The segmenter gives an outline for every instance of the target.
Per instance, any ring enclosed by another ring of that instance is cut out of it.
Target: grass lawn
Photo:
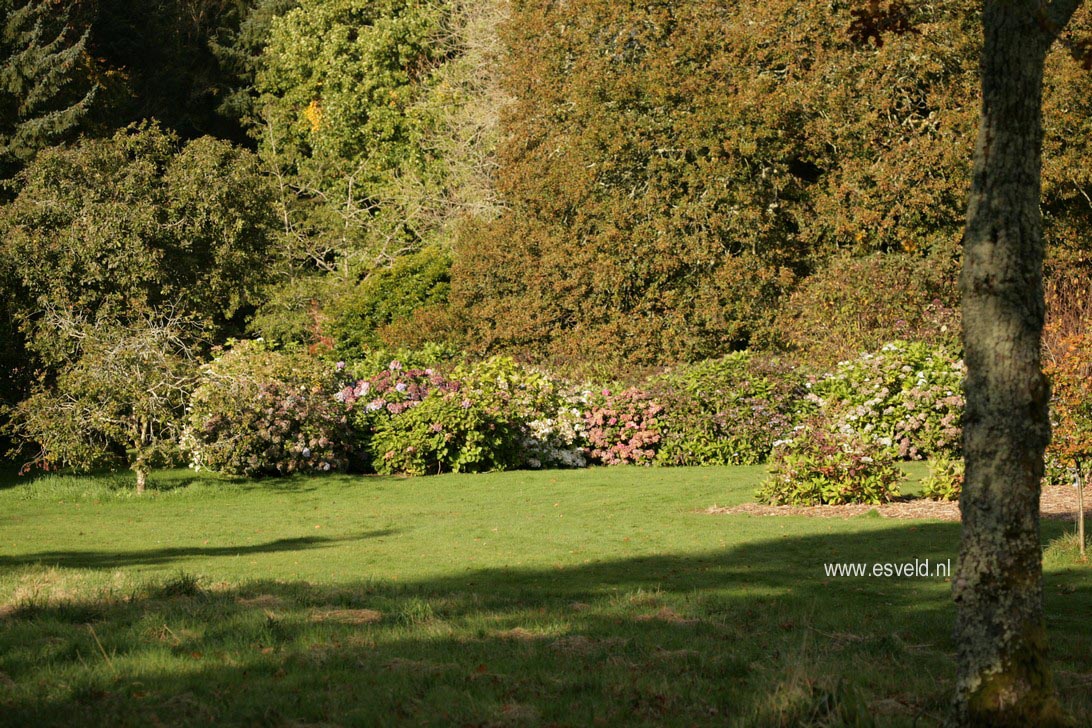
[[[752,725],[936,725],[944,716],[953,683],[952,607],[945,578],[826,577],[824,562],[955,561],[959,525],[943,522],[708,515],[702,509],[750,501],[762,468],[610,469],[410,478],[336,477],[234,482],[177,471],[154,474],[147,497],[129,494],[131,475],[0,480],[0,725],[540,725]],[[1069,525],[1046,521],[1046,601],[1058,686],[1082,724],[1092,724],[1092,569],[1077,562]]]

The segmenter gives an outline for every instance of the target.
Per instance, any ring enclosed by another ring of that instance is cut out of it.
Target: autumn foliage
[[[1086,281],[1054,281],[1050,289],[1051,316],[1048,321],[1045,339],[1045,370],[1051,380],[1053,433],[1048,454],[1057,466],[1067,469],[1075,469],[1086,479],[1092,472],[1092,391],[1088,388],[1092,378],[1092,301],[1089,297],[1092,289]]]
[[[496,181],[507,211],[494,221],[478,221],[464,230],[452,277],[452,307],[470,314],[472,347],[480,351],[523,350],[545,359],[649,363],[695,360],[752,344],[808,349],[818,341],[835,341],[827,361],[896,337],[921,334],[933,342],[954,338],[955,282],[978,105],[979,9],[967,0],[941,4],[882,3],[817,5],[796,0],[627,4],[601,0],[561,3],[516,1],[504,33],[509,55],[504,82],[513,102],[504,118]],[[1078,231],[1089,222],[1092,206],[1077,204],[1088,191],[1087,136],[1089,77],[1061,50],[1049,60],[1047,156],[1060,152],[1046,171],[1047,234],[1056,246],[1059,266],[1088,256]],[[855,310],[830,318],[819,304],[851,292]],[[859,311],[876,330],[867,336],[855,335]],[[886,298],[893,280],[900,296],[892,306]],[[840,275],[823,277],[834,259]]]

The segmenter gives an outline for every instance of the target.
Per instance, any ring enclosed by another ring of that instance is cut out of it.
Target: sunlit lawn
[[[944,717],[953,677],[949,584],[941,578],[826,578],[824,562],[954,561],[958,540],[957,524],[877,518],[827,519],[709,515],[704,508],[750,501],[762,468],[647,469],[621,468],[405,479],[343,477],[233,482],[176,471],[156,474],[147,497],[129,495],[130,476],[7,478],[0,486],[0,723],[8,725],[357,725],[830,724],[931,725]],[[1047,610],[1062,697],[1084,722],[1092,721],[1092,570],[1077,563],[1062,534],[1072,526],[1045,521]]]

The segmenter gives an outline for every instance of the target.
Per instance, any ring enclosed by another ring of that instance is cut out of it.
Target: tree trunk
[[[1085,529],[1085,510],[1083,493],[1086,480],[1081,459],[1077,458],[1075,461],[1075,484],[1077,491],[1077,514],[1079,555],[1082,561],[1086,560]]]
[[[136,465],[134,469],[136,476],[136,493],[141,496],[145,491],[148,473],[146,468],[141,465]]]
[[[1044,317],[1042,270],[1044,247],[1039,207],[1042,127],[1041,108],[1043,66],[1051,41],[1072,12],[1061,18],[1055,6],[1045,10],[1039,0],[985,0],[982,70],[983,106],[974,160],[973,186],[969,202],[961,285],[964,346],[967,369],[964,428],[965,482],[960,501],[963,524],[961,551],[952,589],[957,608],[956,626],[958,677],[954,722],[958,725],[1020,726],[1067,725],[1067,718],[1056,701],[1046,658],[1046,635],[1042,609],[1042,579],[1039,502],[1044,450],[1049,441],[1048,386],[1040,364],[1040,340]],[[1076,7],[1080,0],[1062,0]]]

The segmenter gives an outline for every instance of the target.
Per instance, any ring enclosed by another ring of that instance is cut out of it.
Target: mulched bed
[[[950,521],[960,521],[958,502],[934,501],[922,498],[910,498],[878,506],[866,505],[776,506],[752,503],[726,508],[713,506],[705,511],[711,514],[745,514],[766,516],[851,517],[865,514],[874,510],[884,517],[899,519],[930,519]],[[1044,488],[1041,497],[1041,515],[1045,518],[1075,522],[1077,510],[1077,490],[1070,486],[1053,486]],[[1092,509],[1092,486],[1085,486],[1084,493],[1086,512]]]

